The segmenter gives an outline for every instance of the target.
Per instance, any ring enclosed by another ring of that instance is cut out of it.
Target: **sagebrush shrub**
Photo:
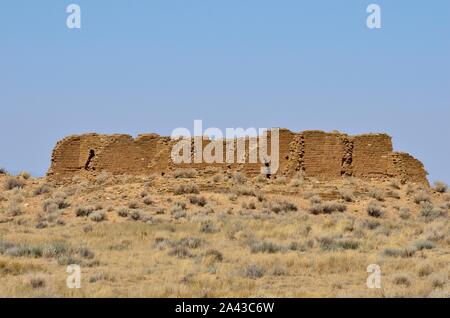
[[[326,201],[328,202],[318,203],[312,203],[309,209],[310,213],[315,215],[322,214],[330,214],[334,212],[342,212],[346,211],[347,207],[344,203],[342,203],[334,201]]]
[[[92,214],[94,211],[95,210],[94,207],[90,206],[79,206],[75,208],[75,213],[77,217],[86,217]]]
[[[244,270],[244,276],[248,278],[255,279],[263,277],[265,273],[265,270],[261,267],[257,265],[253,264],[246,266]]]
[[[207,203],[207,201],[205,197],[201,196],[191,196],[189,199],[190,203],[196,205],[201,206],[199,207],[204,207]]]
[[[153,204],[154,203],[152,199],[150,197],[146,196],[143,198],[143,203],[148,206]]]
[[[246,183],[247,180],[244,175],[239,172],[237,172],[232,175],[232,181],[237,184],[242,184]]]
[[[101,222],[105,220],[106,220],[106,213],[103,211],[95,211],[90,215],[90,219],[95,222]]]
[[[251,253],[266,253],[273,254],[279,252],[283,250],[282,246],[272,242],[266,241],[257,241],[255,242],[251,242],[250,247]]]
[[[235,194],[237,196],[255,196],[257,195],[255,189],[249,186],[245,186],[241,185],[242,186],[238,186],[233,189],[233,194]]]
[[[341,198],[347,202],[352,202],[354,197],[354,191],[350,189],[341,189],[339,192]]]
[[[411,285],[411,281],[408,275],[404,274],[396,274],[393,279],[393,283],[397,285],[403,285],[407,287],[408,287]]]
[[[15,177],[8,177],[5,181],[4,186],[5,190],[11,190],[19,188],[19,189],[24,187],[25,185],[25,183],[21,180]]]
[[[118,216],[125,218],[129,216],[129,209],[125,207],[119,207],[117,211]]]
[[[23,178],[23,179],[27,180],[31,178],[31,174],[29,172],[23,171],[19,173],[19,177]]]
[[[296,205],[286,200],[278,200],[270,205],[270,209],[272,212],[277,213],[285,212],[285,213],[293,211],[297,211],[298,209]]]
[[[195,169],[178,169],[173,172],[173,176],[176,178],[193,178],[196,176],[197,172]]]
[[[10,203],[7,209],[9,215],[14,216],[18,216],[22,214],[23,214],[23,210],[21,205],[17,202],[14,201]]]
[[[448,190],[448,185],[445,183],[441,181],[435,181],[434,184],[434,190],[440,193],[446,193]]]
[[[445,205],[445,207],[434,207],[431,203],[427,202],[425,202],[421,204],[420,216],[427,222],[430,222],[442,217],[446,217],[448,214],[448,209]]]
[[[385,195],[382,190],[381,190],[377,188],[374,188],[370,189],[368,194],[369,194],[370,197],[379,201],[384,201],[385,197]]]
[[[417,250],[413,247],[408,247],[406,248],[388,248],[384,249],[382,254],[385,256],[392,257],[396,257],[409,258],[414,256]]]
[[[51,191],[51,186],[47,184],[43,184],[38,186],[33,190],[33,194],[36,196],[48,193],[52,192]]]
[[[367,207],[367,211],[368,215],[375,218],[379,218],[383,216],[384,214],[384,212],[382,208],[377,202],[373,201],[369,203],[369,204]]]
[[[422,190],[421,190],[415,194],[414,197],[414,201],[416,204],[420,204],[424,202],[431,202],[431,199],[428,193]]]
[[[199,190],[196,184],[190,183],[186,183],[188,184],[180,184],[175,186],[173,190],[175,195],[190,194],[198,194],[199,192]]]
[[[414,243],[415,248],[420,251],[425,250],[430,250],[434,248],[435,246],[433,242],[424,240],[422,240]]]
[[[44,287],[46,286],[46,282],[44,278],[40,277],[34,277],[30,279],[30,284],[33,289],[45,288]]]

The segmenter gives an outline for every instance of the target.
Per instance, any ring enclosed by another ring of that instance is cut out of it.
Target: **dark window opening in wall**
[[[89,170],[90,168],[90,166],[94,157],[95,157],[95,151],[91,149],[89,152],[89,156],[87,161],[86,162],[85,166],[85,170]]]
[[[270,163],[266,161],[265,160],[264,167],[266,168],[264,168],[267,180],[268,179],[270,179],[272,175],[270,169]]]

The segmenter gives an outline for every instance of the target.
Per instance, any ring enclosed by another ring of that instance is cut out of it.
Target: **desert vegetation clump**
[[[369,196],[374,199],[380,201],[384,201],[385,199],[385,193],[381,190],[377,188],[371,188],[368,193]]]
[[[242,202],[242,207],[243,209],[254,210],[257,208],[257,205],[255,201],[251,200],[250,201],[246,201]]]
[[[413,198],[415,203],[417,204],[426,203],[431,203],[431,198],[429,194],[423,190],[421,190],[415,194]]]
[[[206,262],[214,264],[215,263],[221,262],[225,259],[224,258],[223,254],[219,251],[215,249],[209,249],[211,250],[207,250],[204,254],[204,258],[209,260]]]
[[[98,222],[102,222],[102,221],[106,220],[106,213],[102,210],[98,211],[96,211],[91,214],[90,217],[91,220],[98,223]]]
[[[309,208],[309,212],[314,215],[323,214],[330,214],[334,212],[342,212],[346,211],[347,207],[344,203],[339,202],[335,201],[325,201],[327,202],[317,203],[312,203]]]
[[[239,172],[235,172],[231,177],[232,182],[236,184],[242,185],[246,183],[247,181],[246,177],[241,173]]]
[[[439,218],[448,216],[448,209],[446,206],[438,207],[434,207],[433,204],[429,203],[430,202],[425,202],[421,204],[420,214],[419,212],[420,217],[424,219],[427,222],[431,222]]]
[[[86,217],[90,215],[90,214],[94,212],[94,207],[90,206],[77,206],[75,209],[75,215],[78,217]]]
[[[443,200],[447,202],[450,202],[450,194],[448,193],[447,193],[443,196]]]
[[[367,211],[368,215],[375,218],[379,218],[383,216],[384,215],[384,211],[380,205],[380,204],[375,201],[373,201],[369,203],[367,207]]]
[[[55,258],[72,253],[72,249],[66,243],[62,242],[45,243],[37,245],[25,244],[24,243],[18,244],[2,241],[4,242],[0,242],[0,254],[9,256],[14,257],[43,258]]]
[[[336,238],[332,236],[326,235],[318,237],[317,236],[316,240],[319,244],[320,248],[324,251],[333,251],[342,249],[345,250],[355,250],[359,248],[360,244],[359,242],[351,239]]]
[[[207,203],[207,201],[205,197],[203,196],[191,196],[189,199],[190,203],[194,205],[201,206],[199,207],[204,207]]]
[[[291,187],[298,188],[303,185],[304,181],[303,179],[297,178],[292,178],[289,184]]]
[[[278,185],[286,185],[287,183],[287,178],[284,176],[279,176],[275,178],[274,183]]]
[[[45,183],[38,186],[33,190],[33,194],[36,196],[38,196],[44,194],[50,193],[52,189],[51,186]]]
[[[214,225],[212,221],[202,221],[200,225],[200,231],[201,233],[205,233],[209,234],[217,232],[217,230]]]
[[[264,268],[261,267],[255,264],[250,264],[244,268],[244,276],[248,278],[255,279],[256,279],[260,278],[264,276],[265,272]]]
[[[57,205],[59,209],[65,209],[69,207],[70,206],[69,202],[66,201],[68,195],[64,192],[60,191],[56,192],[55,192],[52,197],[53,198],[53,202]]]
[[[11,201],[7,208],[7,211],[10,216],[18,216],[23,214],[24,212],[22,206],[19,202],[15,201]]]
[[[4,185],[5,190],[21,189],[22,188],[25,186],[25,182],[20,179],[16,177],[9,177],[5,180]]]
[[[199,192],[199,190],[196,184],[192,183],[188,183],[186,184],[180,184],[175,186],[173,190],[175,195],[190,194],[198,194]]]
[[[138,221],[142,219],[143,217],[142,212],[139,210],[132,210],[130,213],[130,218],[135,221]]]
[[[406,247],[404,248],[385,248],[382,253],[385,256],[390,257],[394,257],[409,258],[414,256],[416,252],[417,251],[415,247]]]
[[[33,289],[37,289],[44,288],[46,286],[46,282],[44,278],[42,277],[37,276],[30,279],[30,284]]]
[[[100,281],[112,282],[116,282],[116,278],[107,273],[101,272],[97,272],[99,273],[94,273],[93,275],[89,277],[89,283],[93,284]]]
[[[446,274],[433,274],[430,279],[432,287],[435,288],[444,288],[448,281],[448,278]]]
[[[425,240],[419,240],[421,241],[416,241],[414,244],[415,248],[419,251],[426,250],[430,250],[435,248],[435,244],[433,242]]]
[[[389,184],[391,188],[398,190],[402,189],[401,188],[401,183],[396,179],[392,179],[394,180],[391,180],[390,184]]]
[[[25,171],[21,171],[18,175],[20,177],[24,179],[25,180],[27,180],[31,178],[31,174],[29,172]]]
[[[254,198],[257,194],[254,188],[249,186],[241,185],[240,186],[234,187],[233,192],[234,195],[239,196],[254,196]]]
[[[178,258],[182,259],[189,258],[193,257],[193,256],[189,250],[187,248],[183,247],[176,246],[169,251],[168,255],[177,257]]]
[[[131,209],[138,209],[139,207],[139,202],[137,200],[133,200],[128,203],[128,208]]]
[[[197,175],[197,171],[194,169],[178,169],[173,172],[174,179],[175,178],[177,179],[182,178],[193,178]]]
[[[176,202],[178,203],[174,204],[170,210],[171,215],[177,220],[180,219],[185,218],[187,215],[186,210],[186,206],[184,202]]]
[[[409,208],[405,207],[401,208],[400,207],[399,213],[399,217],[404,220],[408,220],[411,216],[411,210]]]
[[[419,277],[426,277],[432,274],[434,271],[433,267],[429,264],[427,263],[423,263],[418,266],[418,270],[417,273]]]
[[[119,217],[126,218],[128,217],[130,213],[128,208],[122,206],[117,209],[117,214]]]
[[[353,202],[354,198],[354,191],[350,189],[345,188],[340,190],[339,189],[339,194],[342,199],[347,202]]]
[[[400,193],[398,191],[392,190],[387,190],[386,192],[386,196],[390,198],[393,198],[399,200],[397,199],[401,199]]]
[[[440,193],[444,193],[448,192],[448,185],[445,183],[441,181],[435,181],[434,184],[433,188],[436,192]]]
[[[110,177],[110,174],[107,172],[104,171],[97,175],[96,179],[96,183],[100,185],[102,185],[106,183]]]
[[[286,200],[277,200],[274,202],[269,204],[269,208],[271,212],[278,214],[278,213],[282,213],[293,212],[298,211],[298,206],[293,203]]]
[[[277,244],[272,242],[266,241],[254,241],[250,243],[250,247],[251,253],[255,254],[258,253],[264,253],[273,254],[281,251],[284,249],[283,246]]]
[[[393,283],[397,285],[402,285],[406,287],[410,287],[411,285],[411,280],[407,274],[396,274],[393,279]]]
[[[153,205],[154,202],[153,201],[150,197],[146,196],[144,196],[143,199],[143,203],[148,206]]]

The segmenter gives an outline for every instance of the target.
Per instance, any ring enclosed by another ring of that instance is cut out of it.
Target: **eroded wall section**
[[[267,162],[258,156],[258,162],[248,163],[253,139],[214,141],[223,146],[223,163],[194,162],[194,158],[198,153],[194,147],[194,138],[190,141],[192,149],[188,156],[192,158],[192,163],[175,164],[172,160],[171,153],[176,141],[156,134],[146,134],[133,138],[128,135],[110,135],[87,134],[78,136],[70,136],[58,142],[53,152],[51,165],[47,176],[57,181],[71,180],[76,174],[95,175],[103,171],[115,174],[143,175],[153,173],[167,173],[180,168],[196,168],[200,173],[214,169],[226,172],[238,171],[251,176],[261,173],[261,168],[267,167]],[[385,134],[370,134],[351,136],[341,133],[328,133],[321,131],[307,131],[295,133],[285,129],[279,129],[279,167],[277,174],[289,176],[301,172],[310,177],[314,177],[320,180],[330,180],[346,176],[352,176],[364,179],[398,178],[402,180],[427,184],[427,174],[421,162],[407,154],[393,151],[391,137]],[[246,145],[244,154],[237,154],[237,145],[242,142]],[[211,148],[212,141],[203,140],[203,151]],[[270,150],[272,141],[271,134],[268,135],[268,155],[272,155]],[[234,144],[232,153],[227,152],[227,143]],[[233,163],[227,162],[227,156],[233,158]]]

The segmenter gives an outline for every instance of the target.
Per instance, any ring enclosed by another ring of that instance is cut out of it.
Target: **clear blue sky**
[[[387,132],[393,136],[396,150],[409,152],[424,162],[432,180],[439,179],[450,182],[450,1],[376,0],[309,0],[150,0],[146,1],[78,0],[42,0],[36,1],[2,0],[0,4],[0,164],[13,172],[27,170],[42,176],[49,166],[51,151],[56,141],[67,135],[88,132],[137,134],[151,132],[169,135],[176,126],[192,127],[194,119],[203,119],[205,125],[219,127],[285,127],[295,131],[310,129],[339,130],[353,134],[365,132]],[[380,4],[382,11],[382,30],[371,30],[366,27],[366,6],[371,3]],[[72,3],[80,4],[82,12],[82,30],[69,30],[66,26],[66,6]]]

